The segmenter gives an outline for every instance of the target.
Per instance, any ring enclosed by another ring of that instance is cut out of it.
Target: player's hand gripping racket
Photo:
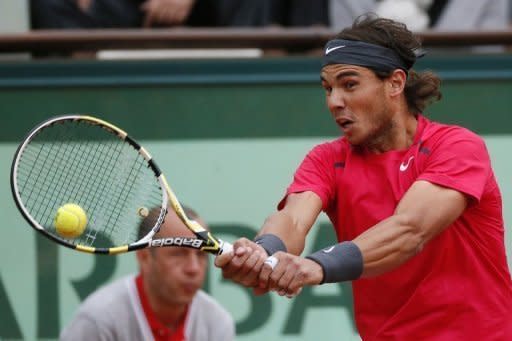
[[[195,221],[188,218],[159,168],[148,152],[125,132],[112,124],[90,116],[68,115],[53,118],[41,123],[33,129],[19,146],[14,157],[11,173],[11,188],[17,206],[30,225],[50,239],[70,248],[89,253],[116,254],[148,247],[171,246],[190,247],[217,255],[232,250],[232,245],[217,238]],[[169,205],[194,234],[197,238],[153,238],[163,222]],[[148,214],[152,214],[154,223],[149,233],[139,236],[139,225]]]

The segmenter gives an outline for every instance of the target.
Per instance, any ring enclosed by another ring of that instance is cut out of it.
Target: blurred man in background
[[[138,250],[136,255],[139,266],[139,275],[122,278],[96,291],[85,300],[70,323],[61,333],[61,340],[208,340],[225,341],[234,340],[235,335],[234,321],[227,311],[210,296],[200,289],[204,282],[208,261],[207,254],[192,248],[176,247],[163,247]],[[193,233],[188,230],[171,208],[156,237],[194,237]],[[142,222],[139,234],[140,238],[146,235],[154,224],[156,215],[153,211]],[[184,207],[186,214],[191,218],[206,226],[203,220],[192,209]]]

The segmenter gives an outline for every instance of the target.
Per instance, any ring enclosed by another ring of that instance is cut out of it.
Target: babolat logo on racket
[[[186,246],[194,248],[201,248],[204,242],[203,240],[195,238],[185,237],[170,237],[164,238],[155,239],[150,242],[152,247],[175,246]]]

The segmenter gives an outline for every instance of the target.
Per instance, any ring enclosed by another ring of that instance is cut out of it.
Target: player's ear
[[[395,69],[392,73],[388,78],[389,85],[391,89],[390,93],[393,97],[394,96],[401,94],[404,90],[407,78],[406,72],[400,69]]]

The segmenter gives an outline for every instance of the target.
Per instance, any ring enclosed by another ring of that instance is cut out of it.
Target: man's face
[[[205,277],[207,266],[207,254],[203,252],[193,249],[181,247],[163,247],[159,248],[148,249],[139,251],[138,258],[141,272],[148,286],[148,294],[160,303],[167,305],[185,305],[190,303],[197,291],[202,285]],[[170,210],[160,231],[156,237],[194,237],[193,233],[190,232],[172,210]],[[204,226],[204,222],[198,220],[199,223]]]
[[[356,146],[371,146],[378,145],[389,140],[393,129],[393,114],[389,104],[388,90],[389,82],[380,79],[369,69],[353,65],[335,64],[323,67],[321,74],[322,85],[326,91],[326,99],[327,105],[336,122],[350,143]]]

